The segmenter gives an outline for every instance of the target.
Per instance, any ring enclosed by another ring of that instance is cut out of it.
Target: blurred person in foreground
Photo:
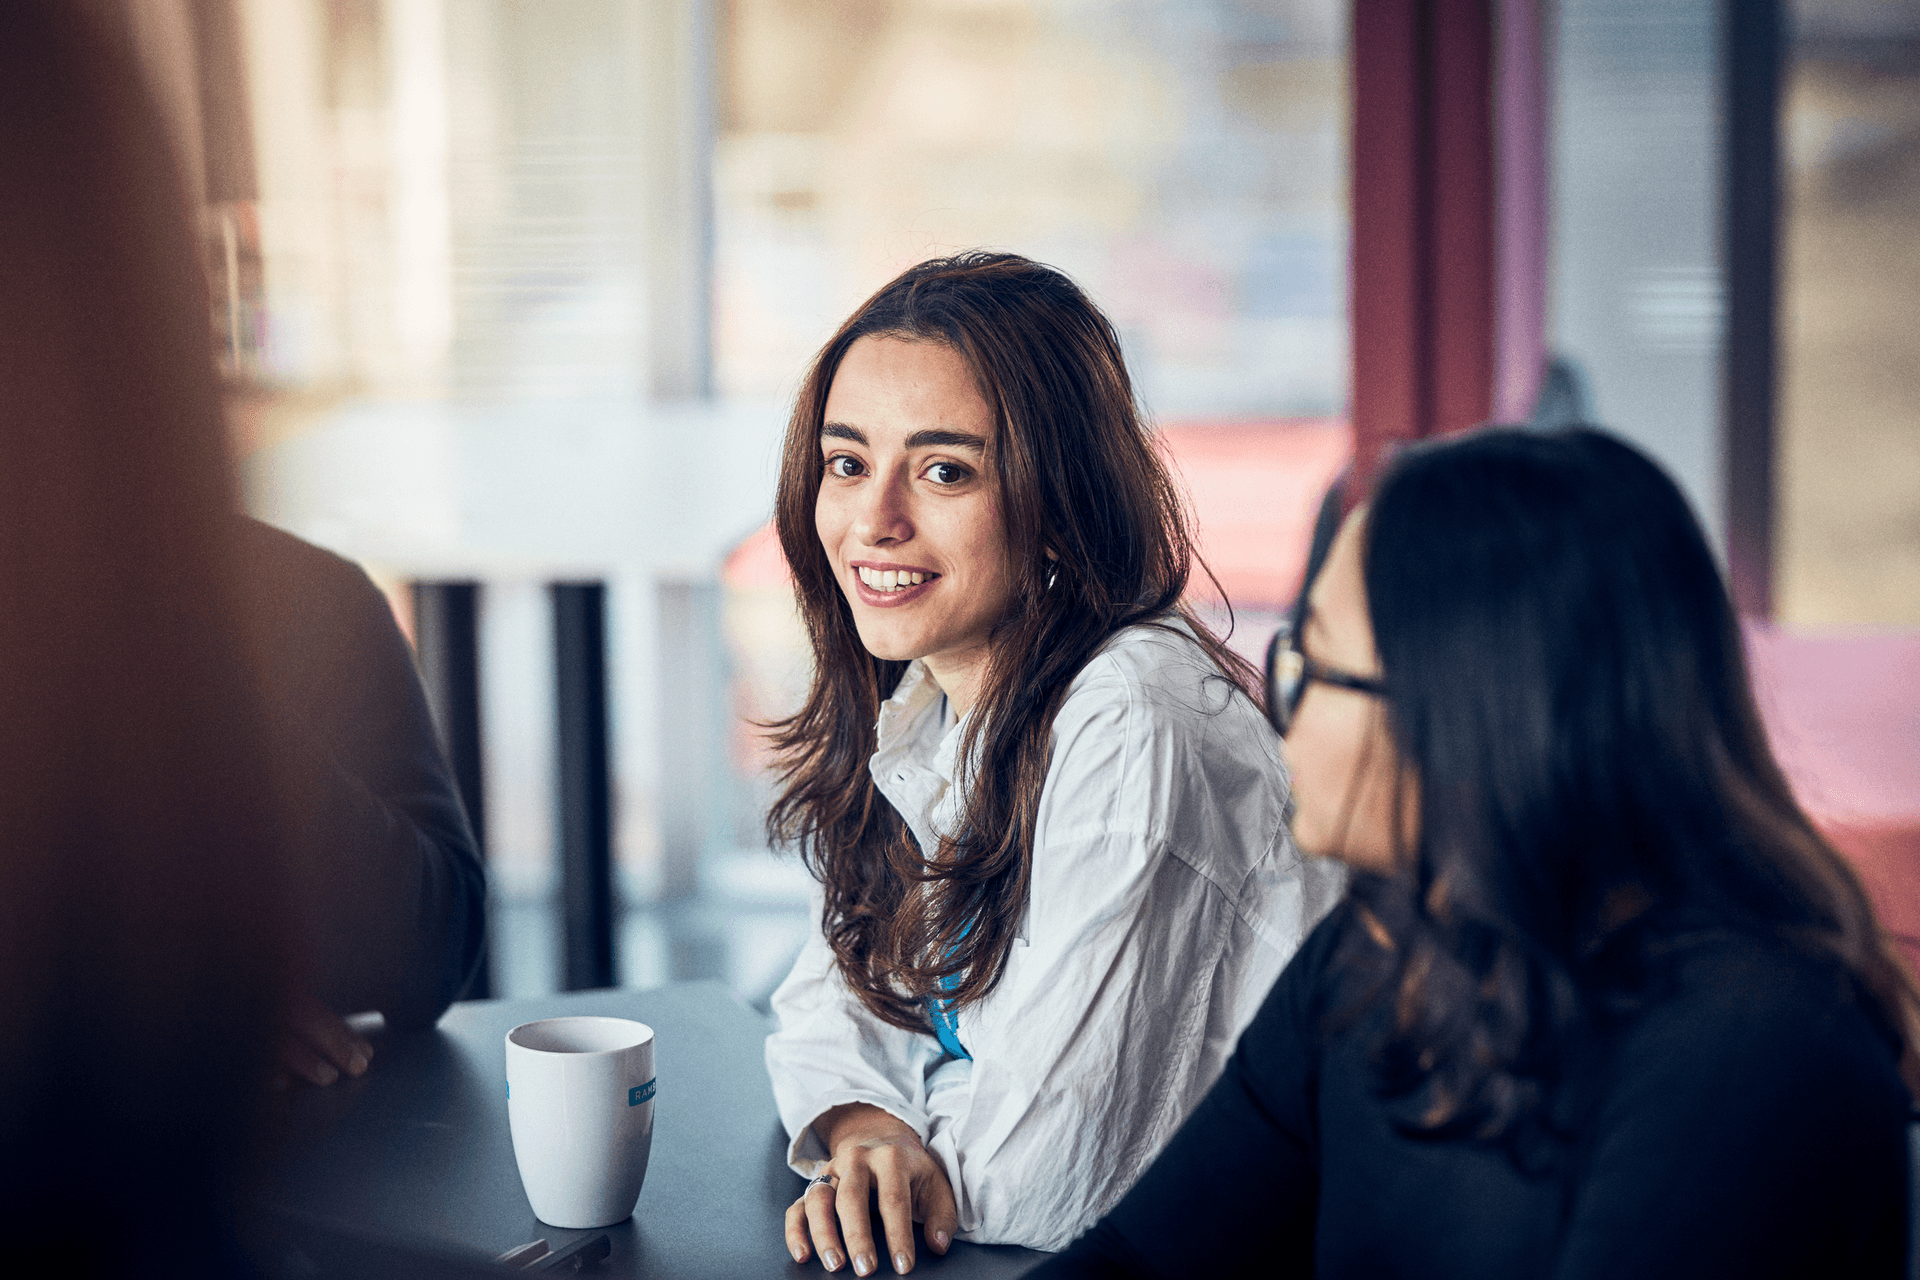
[[[1198,1101],[1276,974],[1343,887],[1337,867],[1304,865],[1285,833],[1286,776],[1253,694],[1259,679],[1180,604],[1195,553],[1175,487],[1137,410],[1114,331],[1090,300],[1060,272],[1009,254],[968,254],[916,265],[867,301],[821,351],[799,395],[786,442],[775,521],[814,646],[814,680],[804,709],[776,727],[785,783],[768,822],[775,843],[798,844],[821,887],[819,927],[772,1001],[779,1023],[766,1055],[795,1170],[815,1179],[788,1212],[787,1246],[798,1262],[817,1254],[830,1270],[912,1269],[916,1219],[936,1253],[956,1237],[1059,1249],[1115,1199]],[[885,1252],[876,1241],[869,1199],[876,1196]]]
[[[384,597],[358,565],[236,512],[230,537],[259,657],[256,667],[286,766],[299,784],[297,819],[308,840],[296,902],[307,925],[309,983],[287,1007],[278,1044],[280,1078],[324,1085],[368,1069],[374,1044],[342,1016],[377,1011],[392,1030],[429,1026],[463,993],[482,959],[486,880],[474,835],[438,738],[411,652]]]
[[[0,1027],[0,1236],[18,1266],[40,1261],[61,1275],[242,1275],[227,1219],[272,1060],[273,1034],[298,973],[289,927],[292,824],[279,749],[257,684],[233,543],[235,490],[224,448],[223,407],[206,345],[206,302],[197,249],[168,145],[128,50],[69,0],[10,0],[0,8]]]
[[[371,708],[362,688],[397,687],[389,643],[378,676],[304,646],[321,598],[279,599],[294,552],[241,521],[206,332],[207,295],[182,183],[122,25],[100,7],[57,0],[19,0],[0,8],[0,581],[0,1014],[9,1036],[0,1064],[0,1210],[17,1250],[35,1240],[70,1274],[221,1274],[242,1268],[229,1224],[263,1089],[323,1000],[391,1010],[397,1022],[431,1020],[456,984],[441,957],[478,946],[441,919],[425,856],[394,865],[396,818],[376,800],[421,811],[401,768],[347,775],[330,764],[373,756],[335,738],[321,715],[373,715],[368,734],[403,712]],[[288,663],[289,651],[312,657],[312,672]],[[306,582],[346,577],[330,563]]]
[[[1761,733],[1733,613],[1706,541],[1676,486],[1641,454],[1605,433],[1573,428],[1546,435],[1496,429],[1403,454],[1340,531],[1295,628],[1278,636],[1269,661],[1270,713],[1294,772],[1299,845],[1355,869],[1351,891],[1284,972],[1209,1097],[1114,1212],[1035,1276],[1555,1277],[1560,1279],[1904,1275],[1907,1199],[1906,1121],[1915,1071],[1915,990],[1855,879],[1795,803]]]

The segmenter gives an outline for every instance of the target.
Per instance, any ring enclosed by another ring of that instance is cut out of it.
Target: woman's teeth
[[[863,584],[876,591],[891,592],[922,584],[937,575],[919,572],[887,570],[883,571],[859,566],[857,572]]]

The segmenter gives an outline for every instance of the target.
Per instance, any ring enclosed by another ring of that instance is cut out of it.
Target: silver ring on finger
[[[837,1189],[837,1184],[834,1173],[824,1173],[814,1177],[808,1181],[803,1196],[811,1191],[816,1186],[825,1186],[831,1189]]]

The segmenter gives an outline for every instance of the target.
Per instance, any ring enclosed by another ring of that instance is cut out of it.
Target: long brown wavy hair
[[[771,726],[783,784],[766,824],[775,845],[797,847],[826,892],[822,925],[847,982],[874,1015],[909,1031],[928,1028],[924,1001],[935,992],[965,1005],[987,996],[1001,977],[1028,895],[1036,817],[1049,761],[1051,724],[1073,678],[1110,635],[1133,624],[1184,619],[1223,677],[1257,698],[1255,674],[1180,603],[1197,555],[1183,502],[1136,404],[1116,334],[1106,317],[1065,274],[1014,254],[972,252],[915,265],[867,300],[816,356],[798,395],[786,435],[775,520],[815,656],[811,688],[800,712]],[[876,658],[865,649],[814,522],[824,468],[820,439],[829,388],[848,349],[869,335],[943,344],[964,357],[997,423],[985,457],[1006,529],[1014,602],[991,634],[987,670],[961,746],[967,799],[961,828],[934,850],[922,850],[868,773],[878,712],[909,664]]]

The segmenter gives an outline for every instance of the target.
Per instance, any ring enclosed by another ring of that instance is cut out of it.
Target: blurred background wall
[[[912,261],[966,247],[1012,248],[1069,270],[1117,322],[1141,393],[1190,489],[1208,558],[1235,606],[1235,645],[1256,653],[1294,589],[1317,495],[1353,453],[1349,163],[1353,17],[1343,0],[87,0],[119,7],[133,27],[191,165],[214,292],[211,319],[255,514],[369,565],[412,628],[415,583],[469,585],[478,610],[478,776],[495,898],[493,992],[526,995],[563,985],[552,583],[597,584],[606,606],[616,981],[716,976],[763,999],[806,929],[805,876],[764,849],[757,826],[770,783],[755,721],[791,710],[808,674],[778,553],[764,528],[788,402],[810,355],[861,298]],[[1729,48],[1755,13],[1778,23],[1778,299],[1764,451],[1765,608],[1788,629],[1920,628],[1920,6],[1912,0],[1797,0],[1789,6],[1680,0],[1491,0],[1462,8],[1493,29],[1503,324],[1524,323],[1501,339],[1490,409],[1528,416],[1549,355],[1559,359],[1548,390],[1641,442],[1673,469],[1726,546],[1731,440],[1754,436],[1727,408]]]
[[[559,984],[550,581],[606,584],[620,981],[720,975],[757,997],[777,979],[804,929],[804,878],[759,841],[767,762],[749,719],[784,713],[804,687],[807,662],[765,523],[788,400],[810,355],[859,300],[912,261],[965,247],[1008,247],[1066,268],[1109,310],[1123,334],[1145,403],[1190,457],[1187,473],[1250,650],[1294,587],[1313,501],[1346,456],[1345,10],[1329,0],[1073,0],[229,0],[258,186],[208,205],[222,344],[255,514],[370,565],[410,624],[407,581],[479,582],[484,807],[495,898],[495,992],[532,993]]]
[[[1824,627],[1920,627],[1920,3],[1864,0],[1802,0],[1796,5],[1783,115],[1785,222],[1783,243],[1780,553],[1777,575],[1778,617],[1786,623]]]

